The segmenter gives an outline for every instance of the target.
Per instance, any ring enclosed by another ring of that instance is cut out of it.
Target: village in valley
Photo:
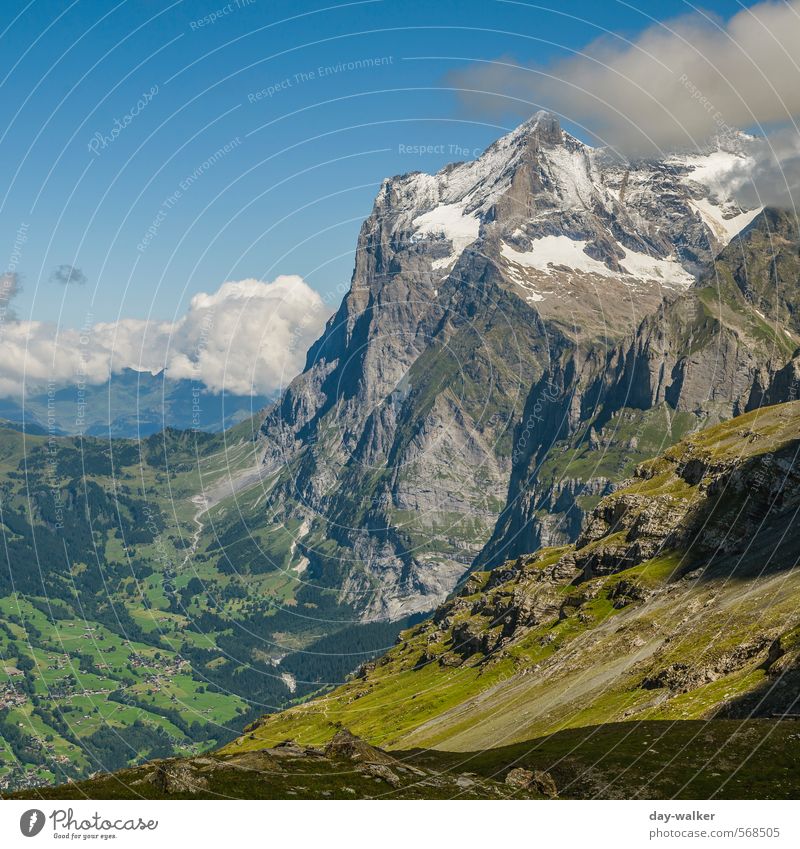
[[[190,664],[178,653],[121,638],[98,623],[88,624],[75,619],[58,620],[44,631],[45,614],[25,601],[14,611],[9,599],[1,599],[5,623],[0,635],[0,790],[27,788],[71,780],[141,759],[152,754],[197,754],[203,746],[192,733],[212,723],[226,723],[245,712],[245,703],[207,688],[193,676]]]

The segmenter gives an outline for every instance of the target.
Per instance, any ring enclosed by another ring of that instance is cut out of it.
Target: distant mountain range
[[[262,395],[244,396],[227,393],[212,393],[201,384],[186,379],[170,380],[163,371],[156,374],[126,369],[114,374],[105,384],[63,387],[54,391],[52,396],[42,393],[26,398],[24,405],[9,399],[0,399],[0,418],[24,427],[30,433],[62,435],[85,435],[121,438],[144,438],[165,428],[192,429],[209,432],[219,432],[257,414],[275,398]]]

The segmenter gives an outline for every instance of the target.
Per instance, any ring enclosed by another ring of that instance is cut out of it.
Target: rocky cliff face
[[[266,468],[265,507],[275,524],[302,528],[293,546],[293,568],[309,580],[334,587],[367,618],[390,618],[431,607],[449,592],[490,536],[507,496],[509,475],[519,466],[514,434],[526,404],[537,406],[529,389],[578,350],[569,368],[576,374],[582,357],[602,365],[608,345],[616,345],[668,292],[679,293],[691,285],[695,274],[752,215],[718,196],[706,176],[710,159],[738,156],[734,151],[711,150],[703,155],[625,167],[563,132],[554,117],[541,113],[490,147],[476,161],[449,166],[436,175],[413,173],[385,181],[360,234],[351,289],[322,337],[309,352],[306,369],[289,387],[262,424]],[[584,414],[570,410],[576,422]]]
[[[791,360],[782,368],[774,374],[763,395],[754,399],[761,405],[765,406],[797,400],[800,389],[800,350],[795,352]]]
[[[637,462],[660,451],[690,431],[767,404],[796,398],[797,365],[787,364],[799,342],[792,305],[800,302],[800,240],[794,218],[769,209],[757,217],[717,258],[713,266],[687,291],[664,301],[632,333],[607,351],[572,349],[548,369],[532,391],[516,436],[518,448],[506,505],[491,540],[477,561],[490,564],[540,546],[574,542],[598,493],[607,492],[628,475]],[[565,481],[571,497],[563,498]]]

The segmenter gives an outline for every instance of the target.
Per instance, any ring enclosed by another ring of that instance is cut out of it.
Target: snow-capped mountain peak
[[[443,274],[452,271],[469,248],[493,259],[508,281],[530,303],[568,297],[572,282],[589,278],[599,285],[613,279],[635,288],[686,288],[704,265],[760,211],[743,210],[720,191],[717,178],[733,160],[742,161],[741,144],[668,157],[665,161],[624,164],[564,131],[555,115],[542,110],[488,147],[477,159],[448,166],[436,174],[412,173],[384,181],[376,205],[376,214],[389,223],[394,250],[413,252],[416,265],[428,266],[432,287],[437,290]]]

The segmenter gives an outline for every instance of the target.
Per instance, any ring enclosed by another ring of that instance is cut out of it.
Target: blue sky
[[[223,281],[298,274],[332,300],[337,286],[349,281],[357,232],[383,177],[412,170],[435,171],[450,161],[469,158],[518,121],[512,114],[486,123],[466,115],[445,80],[448,71],[507,54],[522,62],[543,64],[579,48],[609,30],[633,36],[653,22],[692,11],[685,2],[559,2],[553,10],[533,4],[500,2],[285,2],[205,0],[201,2],[6,1],[3,5],[0,154],[0,223],[6,264],[21,274],[23,290],[15,305],[19,317],[57,321],[67,326],[130,317],[171,320],[184,312],[191,294],[216,290]],[[82,270],[86,283],[65,285],[51,279],[55,267],[72,264]],[[741,9],[739,2],[706,2],[703,8],[726,19]],[[407,151],[412,145],[436,145],[439,151],[418,156]],[[115,119],[126,125],[116,135]]]

